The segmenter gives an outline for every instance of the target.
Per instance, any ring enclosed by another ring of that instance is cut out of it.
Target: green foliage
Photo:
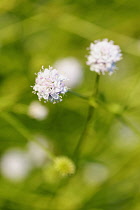
[[[31,136],[42,135],[47,139],[52,146],[55,154],[61,156],[70,156],[74,161],[73,153],[84,126],[87,116],[88,102],[69,93],[64,98],[63,102],[55,105],[48,103],[44,105],[49,109],[49,114],[47,118],[41,121],[33,119],[29,116],[27,111],[29,106],[32,101],[37,100],[37,96],[32,94],[32,90],[30,87],[34,82],[34,73],[39,71],[42,65],[46,67],[54,64],[57,59],[73,56],[80,60],[84,70],[84,79],[82,84],[74,90],[86,96],[90,96],[93,90],[95,78],[95,73],[89,71],[85,63],[87,51],[90,42],[97,39],[108,38],[115,41],[121,48],[123,52],[123,59],[119,64],[119,69],[111,76],[106,75],[101,77],[99,92],[100,91],[98,105],[93,99],[89,102],[96,108],[94,124],[92,126],[91,132],[87,137],[81,148],[80,160],[77,172],[72,176],[62,178],[56,175],[51,167],[45,162],[43,166],[32,170],[24,181],[13,183],[1,175],[0,184],[0,210],[98,210],[140,210],[139,197],[140,163],[139,165],[140,133],[139,129],[140,121],[140,97],[139,99],[140,88],[139,77],[140,63],[139,59],[140,55],[139,28],[140,23],[139,20],[140,3],[136,0],[115,0],[103,1],[91,0],[87,1],[81,0],[74,1],[70,0],[66,1],[62,0],[41,0],[37,1],[29,0],[0,0],[0,6],[0,109],[0,154],[1,158],[8,149],[17,147],[25,150],[27,145],[27,141]]]

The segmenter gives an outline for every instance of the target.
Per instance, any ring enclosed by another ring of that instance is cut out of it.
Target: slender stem
[[[69,90],[68,92],[76,96],[85,100],[88,100],[90,98],[88,97],[73,91]]]
[[[50,158],[51,159],[53,160],[55,156],[50,152],[48,148],[47,148],[33,136],[25,126],[19,121],[14,116],[7,112],[1,112],[1,117],[16,129],[22,136],[28,140],[28,141],[37,143],[39,146],[45,150],[47,154]]]
[[[99,82],[100,76],[101,75],[97,74],[94,87],[93,94],[94,95],[91,95],[96,97],[98,93],[99,86]]]
[[[77,161],[79,155],[80,149],[83,143],[84,139],[85,139],[88,132],[88,127],[89,127],[94,115],[94,113],[95,107],[90,104],[89,103],[88,112],[88,113],[84,128],[82,133],[77,144],[73,154]],[[99,83],[100,75],[97,74],[94,87],[92,97],[96,98],[98,93],[98,89]]]

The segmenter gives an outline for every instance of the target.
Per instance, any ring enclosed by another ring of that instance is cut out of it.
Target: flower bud
[[[54,162],[54,166],[55,170],[61,174],[63,176],[65,176],[70,175],[75,173],[75,166],[72,160],[66,157],[62,157],[64,156],[55,158]]]
[[[115,114],[119,115],[123,113],[123,107],[119,104],[112,103],[108,105],[108,110],[114,114]]]

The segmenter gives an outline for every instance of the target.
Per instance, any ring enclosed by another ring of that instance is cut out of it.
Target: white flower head
[[[0,164],[0,168],[2,175],[12,181],[19,182],[17,181],[21,181],[26,178],[26,177],[30,171],[32,167],[31,168],[31,164],[27,154],[26,153],[19,149],[11,149],[7,151],[6,151],[4,155],[1,158]]]
[[[100,163],[87,163],[84,168],[83,174],[83,178],[86,183],[90,185],[97,185],[105,181],[109,176],[109,169],[104,165]]]
[[[35,137],[36,137],[37,142],[33,142],[33,141],[28,142],[27,147],[27,152],[29,159],[30,157],[31,162],[34,167],[40,167],[47,161],[49,156],[48,157],[47,151],[44,150],[44,149],[45,148],[49,150],[51,149],[50,146],[51,146],[45,137],[40,135],[36,135]],[[45,147],[43,148],[42,149],[42,146]]]
[[[72,57],[67,57],[56,61],[54,65],[58,69],[59,73],[60,73],[66,76],[68,79],[69,80],[65,81],[65,84],[69,86],[67,87],[73,88],[79,85],[79,83],[80,85],[83,78],[83,71],[82,67],[80,63],[76,58]]]
[[[103,75],[107,72],[108,72],[110,76],[117,68],[116,67],[116,62],[120,60],[121,60],[122,56],[120,48],[118,45],[114,45],[114,42],[112,41],[108,41],[108,39],[103,39],[102,41],[98,40],[97,40],[93,43],[90,44],[89,51],[89,55],[87,56],[87,60],[86,64],[90,66],[90,70],[93,71],[97,72],[99,74],[103,74]]]
[[[41,105],[38,101],[33,101],[29,106],[28,110],[28,114],[29,116],[38,120],[44,120],[47,116],[49,111],[48,110],[45,106]]]
[[[44,99],[44,102],[49,101],[53,103],[59,102],[62,101],[62,95],[64,95],[68,90],[67,86],[64,83],[65,79],[66,80],[68,79],[63,75],[59,74],[57,70],[49,66],[49,68],[44,68],[42,65],[42,69],[37,73],[36,81],[35,79],[35,84],[33,87],[33,93],[38,95],[38,98],[39,100]]]

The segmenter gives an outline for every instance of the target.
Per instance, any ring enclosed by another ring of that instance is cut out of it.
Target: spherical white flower
[[[61,59],[57,61],[56,60],[55,67],[58,69],[59,73],[60,73],[67,77],[68,79],[65,83],[67,86],[72,88],[77,86],[81,83],[83,76],[83,72],[82,67],[80,63],[77,59],[72,57],[68,57],[68,58]]]
[[[0,163],[1,174],[5,177],[12,181],[20,181],[24,179],[28,174],[31,168],[31,166],[30,162],[26,153],[21,150],[17,149],[11,149],[6,152],[5,153],[2,157]]]
[[[109,171],[107,167],[106,166],[99,163],[89,163],[87,164],[86,164],[85,168],[84,166],[83,177],[85,182],[90,185],[94,185],[99,184],[105,181],[109,176]]]
[[[104,74],[107,72],[108,72],[110,76],[115,70],[116,68],[116,62],[120,60],[121,60],[122,56],[120,48],[118,45],[114,45],[114,42],[112,41],[108,41],[108,39],[103,39],[105,40],[99,41],[98,40],[93,43],[90,44],[89,50],[89,54],[87,57],[87,65],[91,66],[90,67],[90,70],[93,71],[97,72],[99,74]]]
[[[41,105],[38,101],[33,101],[29,106],[28,110],[28,114],[29,116],[38,120],[41,120],[45,119],[48,114],[48,110],[45,106]]]
[[[27,153],[33,165],[33,166],[38,167],[42,166],[45,162],[48,156],[47,157],[47,153],[41,146],[42,144],[42,146],[47,148],[49,147],[48,143],[45,138],[46,137],[40,136],[36,136],[37,141],[41,144],[39,144],[37,143],[32,141],[32,142],[30,141],[27,145]]]
[[[138,139],[136,134],[125,125],[123,125],[119,123],[118,123],[114,126],[114,130],[113,132],[118,134],[114,136],[113,140],[114,146],[118,149],[123,151],[123,150],[127,151],[136,149],[139,144],[139,139]]]
[[[63,75],[59,74],[57,70],[50,67],[48,69],[44,69],[44,67],[43,66],[39,73],[37,73],[37,77],[35,81],[35,85],[33,87],[33,93],[38,95],[39,100],[43,99],[46,101],[44,102],[49,101],[53,103],[59,102],[62,101],[62,95],[66,93],[68,90],[67,86],[64,83],[65,79],[66,80],[68,79]]]

